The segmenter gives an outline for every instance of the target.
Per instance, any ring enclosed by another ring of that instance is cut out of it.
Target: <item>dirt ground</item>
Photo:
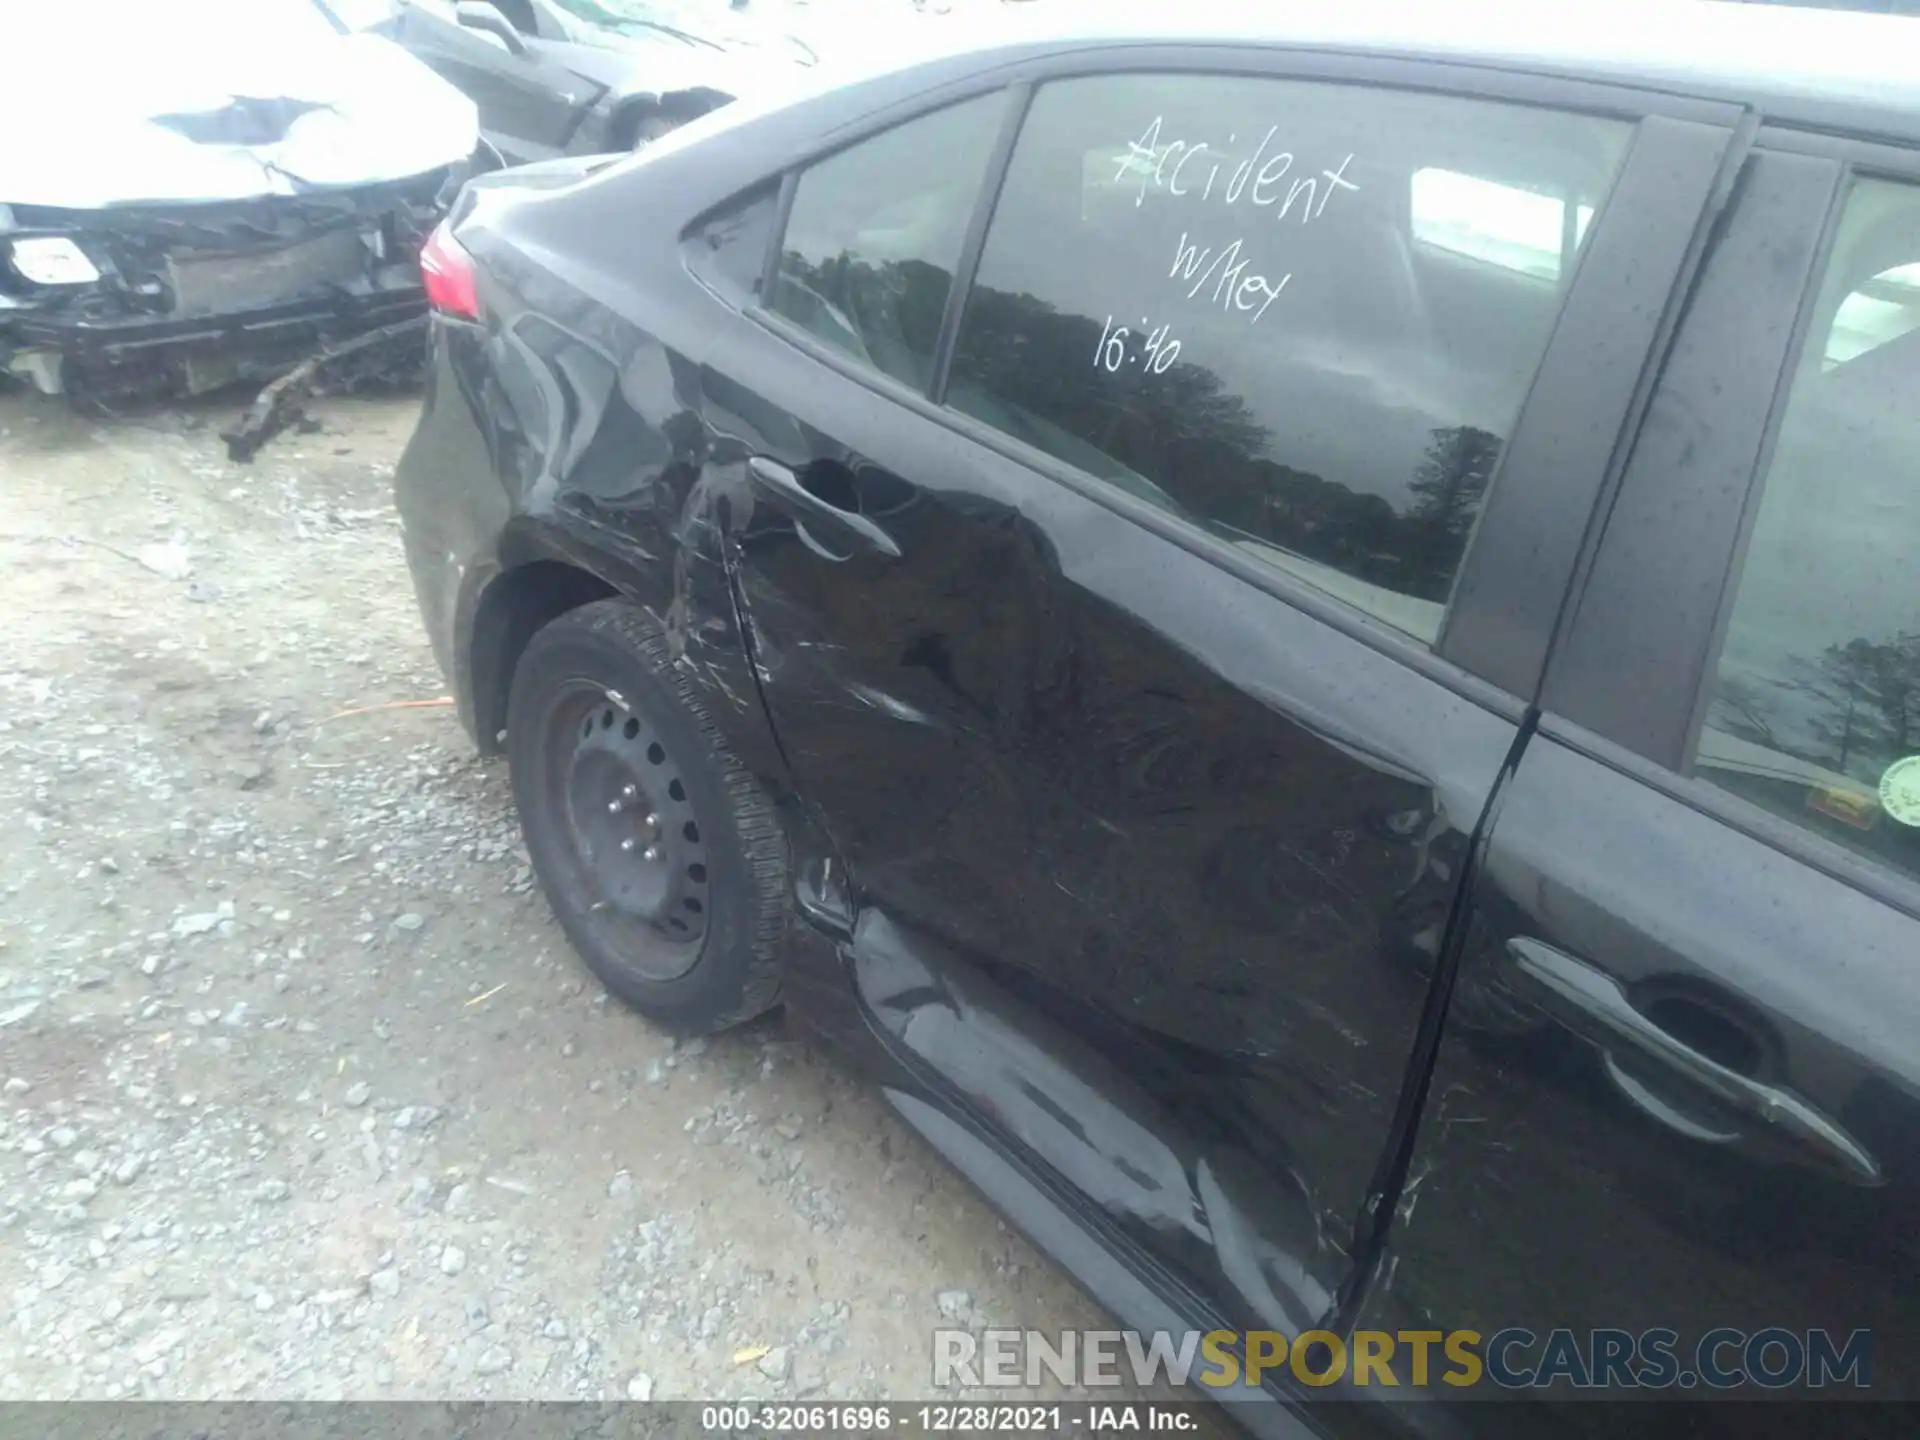
[[[1059,1327],[1110,1324],[882,1106],[773,1022],[679,1047],[607,998],[573,958],[529,873],[500,764],[475,759],[449,708],[354,710],[442,696],[404,566],[388,477],[414,417],[410,400],[321,402],[319,433],[282,436],[249,468],[228,464],[216,432],[230,406],[93,419],[32,395],[0,394],[0,1184],[0,1398],[911,1397],[930,1395],[931,1330],[939,1323]]]

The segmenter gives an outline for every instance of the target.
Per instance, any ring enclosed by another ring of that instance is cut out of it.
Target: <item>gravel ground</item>
[[[88,419],[30,395],[0,399],[0,894],[0,1398],[896,1397],[929,1395],[930,1331],[942,1321],[1055,1328],[1109,1324],[880,1104],[771,1020],[710,1042],[674,1043],[608,999],[573,958],[530,875],[500,765],[475,759],[449,708],[353,710],[444,693],[414,610],[388,480],[414,416],[411,401],[341,400],[318,405],[319,433],[283,436],[251,467],[230,466],[215,432],[225,408]]]

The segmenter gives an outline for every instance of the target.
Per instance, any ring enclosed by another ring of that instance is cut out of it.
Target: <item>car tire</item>
[[[686,677],[673,666],[665,637],[643,613],[623,601],[600,601],[567,613],[535,633],[514,670],[509,698],[507,750],[513,790],[533,868],[566,935],[585,962],[613,994],[659,1025],[681,1035],[707,1034],[743,1023],[778,1003],[779,951],[786,924],[787,850],[770,801],[726,746]]]

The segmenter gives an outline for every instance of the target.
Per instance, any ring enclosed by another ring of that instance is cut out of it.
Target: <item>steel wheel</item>
[[[540,884],[575,949],[610,990],[651,1018],[682,1033],[707,1033],[749,1019],[777,1002],[788,889],[785,844],[769,800],[728,749],[691,678],[672,663],[664,637],[644,613],[622,601],[600,601],[567,613],[536,633],[514,667],[509,700],[507,751],[523,833]]]
[[[709,861],[679,762],[657,731],[590,680],[571,685],[554,724],[554,791],[566,795],[569,826],[580,863],[596,896],[592,903],[629,924],[634,932],[633,965],[649,979],[667,980],[683,975],[697,962],[707,927]]]

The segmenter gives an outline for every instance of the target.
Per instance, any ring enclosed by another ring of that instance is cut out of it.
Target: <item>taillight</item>
[[[448,223],[444,222],[431,234],[421,251],[420,260],[425,292],[430,306],[437,312],[467,320],[479,320],[480,312],[472,255],[453,237]]]

